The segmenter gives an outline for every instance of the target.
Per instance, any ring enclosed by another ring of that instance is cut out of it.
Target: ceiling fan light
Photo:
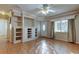
[[[53,12],[54,13],[56,11],[52,10],[48,10],[48,12]]]
[[[42,12],[41,10],[42,14],[46,14],[45,15],[48,13],[42,10]]]
[[[51,14],[49,13],[54,13],[56,11],[49,9],[51,8],[47,5],[49,4],[43,4],[43,7],[41,8],[39,13],[43,14],[44,15]]]

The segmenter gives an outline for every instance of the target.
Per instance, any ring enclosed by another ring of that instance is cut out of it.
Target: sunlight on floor
[[[47,46],[47,42],[44,40],[42,41],[41,42],[41,53],[44,54],[48,54],[49,53],[48,50],[49,50]]]

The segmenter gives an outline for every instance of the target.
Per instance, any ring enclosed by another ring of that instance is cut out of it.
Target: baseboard
[[[79,42],[76,42],[76,44],[79,44]]]
[[[55,39],[56,40],[67,42],[69,42],[67,40]]]
[[[41,38],[53,39],[53,38],[46,36],[41,36]]]
[[[35,40],[39,38],[33,38],[35,39],[30,39],[26,40],[26,39],[22,41],[22,43],[34,40]]]
[[[16,40],[18,41],[13,42],[14,44],[19,43],[21,43],[21,40]]]

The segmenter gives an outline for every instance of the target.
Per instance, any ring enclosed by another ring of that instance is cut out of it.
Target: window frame
[[[54,26],[54,32],[59,33],[67,33],[68,31],[68,20],[59,20],[61,21],[55,21]],[[63,26],[62,25],[63,21],[64,21],[67,28],[66,27],[66,31],[63,30]],[[57,29],[57,24],[56,23],[58,22],[59,24],[60,30]],[[66,25],[66,23],[67,23],[67,24]],[[56,28],[56,29],[55,30],[55,28]]]
[[[44,23],[42,29],[44,32],[46,29],[46,27]]]

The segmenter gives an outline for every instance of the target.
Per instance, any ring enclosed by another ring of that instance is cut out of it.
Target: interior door
[[[47,22],[41,22],[41,36],[45,36],[46,38],[47,34]]]

